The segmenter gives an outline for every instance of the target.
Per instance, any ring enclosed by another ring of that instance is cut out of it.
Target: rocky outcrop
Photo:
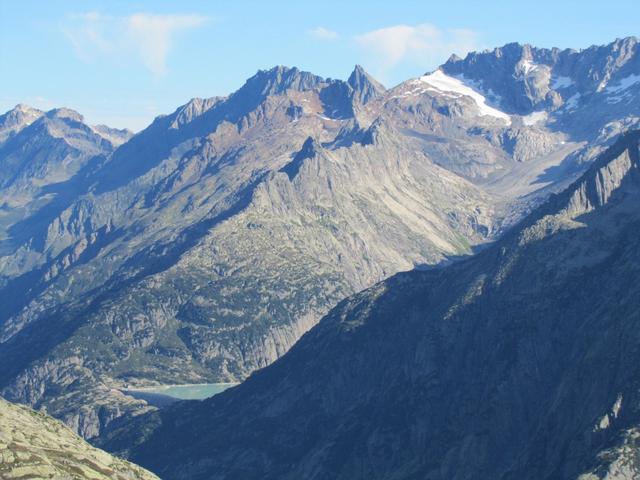
[[[65,425],[43,413],[38,413],[24,406],[14,405],[0,398],[0,478],[8,480],[15,479],[34,478],[116,480],[150,480],[159,478],[140,467],[110,455],[90,445],[76,435]]]

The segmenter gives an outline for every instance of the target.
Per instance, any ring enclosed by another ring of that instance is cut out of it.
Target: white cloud
[[[336,32],[321,26],[318,26],[314,28],[307,31],[308,34],[313,37],[319,40],[333,40],[337,39],[340,35]]]
[[[145,13],[138,13],[124,17],[107,16],[96,12],[70,15],[68,21],[63,27],[62,30],[73,46],[76,53],[82,60],[89,62],[107,56],[118,58],[128,58],[132,56],[143,63],[146,68],[156,76],[164,75],[167,71],[167,57],[176,33],[200,26],[208,19],[204,16],[193,14],[160,15]]]
[[[381,73],[385,73],[397,66],[406,63],[422,68],[433,68],[443,62],[453,53],[463,56],[470,51],[479,49],[478,36],[474,31],[465,29],[442,29],[427,23],[416,25],[396,25],[375,30],[358,35],[354,37],[356,42],[371,58],[371,63],[375,65]]]

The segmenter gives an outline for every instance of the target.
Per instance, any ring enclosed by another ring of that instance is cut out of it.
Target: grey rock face
[[[122,452],[168,479],[231,478],[388,479],[422,478],[445,479],[557,479],[636,478],[639,471],[637,433],[640,417],[638,387],[638,310],[640,263],[638,238],[640,194],[640,131],[622,137],[576,182],[536,210],[498,242],[472,258],[441,268],[401,273],[340,303],[276,363],[254,374],[242,384],[208,400],[185,403],[147,415],[102,440],[109,448]]]
[[[358,102],[364,105],[377,98],[383,95],[386,90],[384,86],[372,77],[359,65],[357,65],[347,81],[353,90]]]
[[[0,211],[7,227],[0,243],[0,356],[0,388],[9,399],[44,407],[90,438],[121,417],[145,407],[118,392],[123,383],[175,383],[240,380],[281,356],[338,301],[399,271],[448,262],[499,236],[533,207],[577,178],[620,131],[633,126],[637,102],[612,103],[597,116],[583,117],[584,109],[547,109],[540,115],[505,113],[478,84],[440,76],[410,80],[388,91],[358,67],[347,82],[322,78],[294,68],[278,67],[258,73],[228,98],[194,99],[167,116],[158,117],[149,127],[111,151],[128,134],[84,125],[78,114],[63,110],[42,114],[0,145],[7,165],[39,165],[46,182],[69,148],[77,153],[68,177],[34,192],[21,211],[13,204]],[[33,154],[19,160],[7,146],[22,139],[26,149],[38,144],[41,152],[61,151],[49,159]],[[585,109],[604,108],[608,94],[588,104]],[[633,87],[623,94],[636,95]]]

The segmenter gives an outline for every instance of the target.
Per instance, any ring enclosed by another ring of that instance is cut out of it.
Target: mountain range
[[[638,329],[640,289],[640,209],[640,130],[623,135],[570,188],[552,197],[485,251],[446,267],[400,273],[341,302],[279,360],[249,377],[244,383],[204,401],[179,402],[166,409],[142,415],[106,436],[103,444],[168,479],[477,479],[632,479],[640,476],[640,418]]]
[[[416,277],[414,292],[425,292],[435,272],[461,272],[457,259],[480,251],[497,252],[488,244],[505,235],[550,197],[571,186],[622,133],[639,125],[640,115],[640,58],[637,39],[632,37],[580,51],[536,48],[514,44],[449,60],[437,70],[387,89],[357,66],[346,81],[327,79],[293,68],[279,67],[259,72],[229,97],[194,99],[137,133],[87,125],[81,115],[66,108],[43,112],[22,105],[0,117],[0,361],[0,387],[3,397],[49,411],[87,439],[116,430],[131,417],[151,412],[152,407],[123,393],[125,385],[240,381],[282,356],[343,298],[364,305],[371,291],[359,292],[402,271],[415,270],[388,281]]]

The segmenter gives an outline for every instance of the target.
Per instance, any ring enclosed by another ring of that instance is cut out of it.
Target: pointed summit
[[[191,122],[192,121],[214,106],[221,99],[218,97],[214,97],[210,98],[193,98],[183,106],[179,107],[173,115],[174,119],[169,128],[176,129]]]
[[[382,95],[386,90],[384,86],[365,71],[362,66],[356,65],[354,70],[348,80],[348,84],[354,89],[354,97],[363,105],[376,98]]]

